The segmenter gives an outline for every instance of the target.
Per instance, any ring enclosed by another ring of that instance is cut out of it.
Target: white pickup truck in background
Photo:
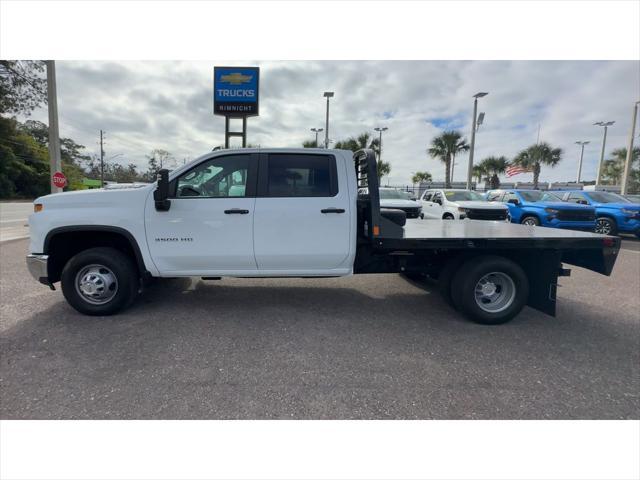
[[[33,277],[52,288],[60,281],[64,296],[75,309],[89,315],[113,315],[131,303],[153,277],[331,277],[370,273],[402,273],[412,277],[437,279],[445,299],[472,320],[487,324],[503,323],[516,316],[526,304],[553,316],[558,275],[568,275],[561,262],[579,265],[606,275],[611,273],[621,240],[596,234],[530,227],[497,221],[406,221],[404,211],[381,209],[375,155],[370,149],[357,152],[317,149],[244,149],[209,153],[170,173],[162,169],[156,184],[55,194],[36,199],[30,220],[31,238],[27,262]],[[361,196],[358,189],[368,189]]]
[[[449,220],[474,219],[477,220],[508,220],[508,208],[499,202],[489,202],[480,194],[472,190],[456,189],[428,189],[421,195],[422,210],[425,218]]]

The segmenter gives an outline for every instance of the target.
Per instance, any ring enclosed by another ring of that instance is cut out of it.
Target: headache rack
[[[380,207],[379,186],[379,181],[377,173],[377,162],[375,152],[370,149],[362,149],[355,152],[353,156],[356,171],[358,195],[357,199],[358,219],[358,238],[371,241],[384,238],[401,238],[403,234],[403,228],[382,215]]]

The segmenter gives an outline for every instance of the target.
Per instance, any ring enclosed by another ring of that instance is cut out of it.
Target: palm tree
[[[486,172],[481,164],[475,164],[472,169],[472,173],[473,177],[477,179],[477,184],[479,184],[482,182],[482,178],[486,175],[487,172]]]
[[[533,145],[522,151],[513,159],[513,163],[527,169],[533,173],[534,190],[538,188],[539,177],[541,169],[541,165],[555,167],[562,158],[562,148],[552,148],[547,142]]]
[[[390,174],[391,168],[390,163],[381,161],[382,160],[378,160],[377,163],[377,172],[379,183],[383,176],[388,175]]]
[[[482,160],[479,165],[485,173],[489,180],[491,189],[498,189],[500,186],[499,175],[505,172],[509,162],[507,158],[503,156],[498,157],[490,156]]]
[[[413,175],[411,180],[413,184],[418,184],[430,182],[432,181],[432,177],[431,173],[427,172],[419,171]]]
[[[622,180],[623,175],[626,162],[627,148],[619,148],[611,151],[611,158],[603,163],[602,180],[613,185],[620,185]],[[634,169],[634,164],[640,160],[640,147],[634,147],[632,156],[630,176],[633,183],[633,177],[639,175],[636,173],[639,169]]]
[[[455,159],[456,154],[460,152],[469,150],[469,146],[460,132],[454,131],[446,131],[432,140],[431,145],[426,152],[433,158],[439,158],[445,165],[445,184],[446,188],[450,188],[451,182],[451,167]]]
[[[371,134],[367,132],[365,132],[355,137],[349,137],[347,140],[339,141],[334,144],[334,148],[355,151],[368,148],[374,150],[375,154],[379,156],[379,141],[377,138],[373,138]]]

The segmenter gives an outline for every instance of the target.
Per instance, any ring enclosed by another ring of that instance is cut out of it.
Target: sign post
[[[229,148],[229,141],[232,136],[242,137],[242,146],[246,148],[247,122],[247,116],[259,116],[259,67],[214,67],[214,115],[225,115],[225,148]],[[235,118],[242,119],[242,132],[230,131],[230,120]]]

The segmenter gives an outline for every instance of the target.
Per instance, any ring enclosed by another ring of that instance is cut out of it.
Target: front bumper
[[[29,254],[26,258],[27,267],[32,276],[41,283],[47,285],[51,285],[49,281],[48,272],[48,255],[34,254]]]

